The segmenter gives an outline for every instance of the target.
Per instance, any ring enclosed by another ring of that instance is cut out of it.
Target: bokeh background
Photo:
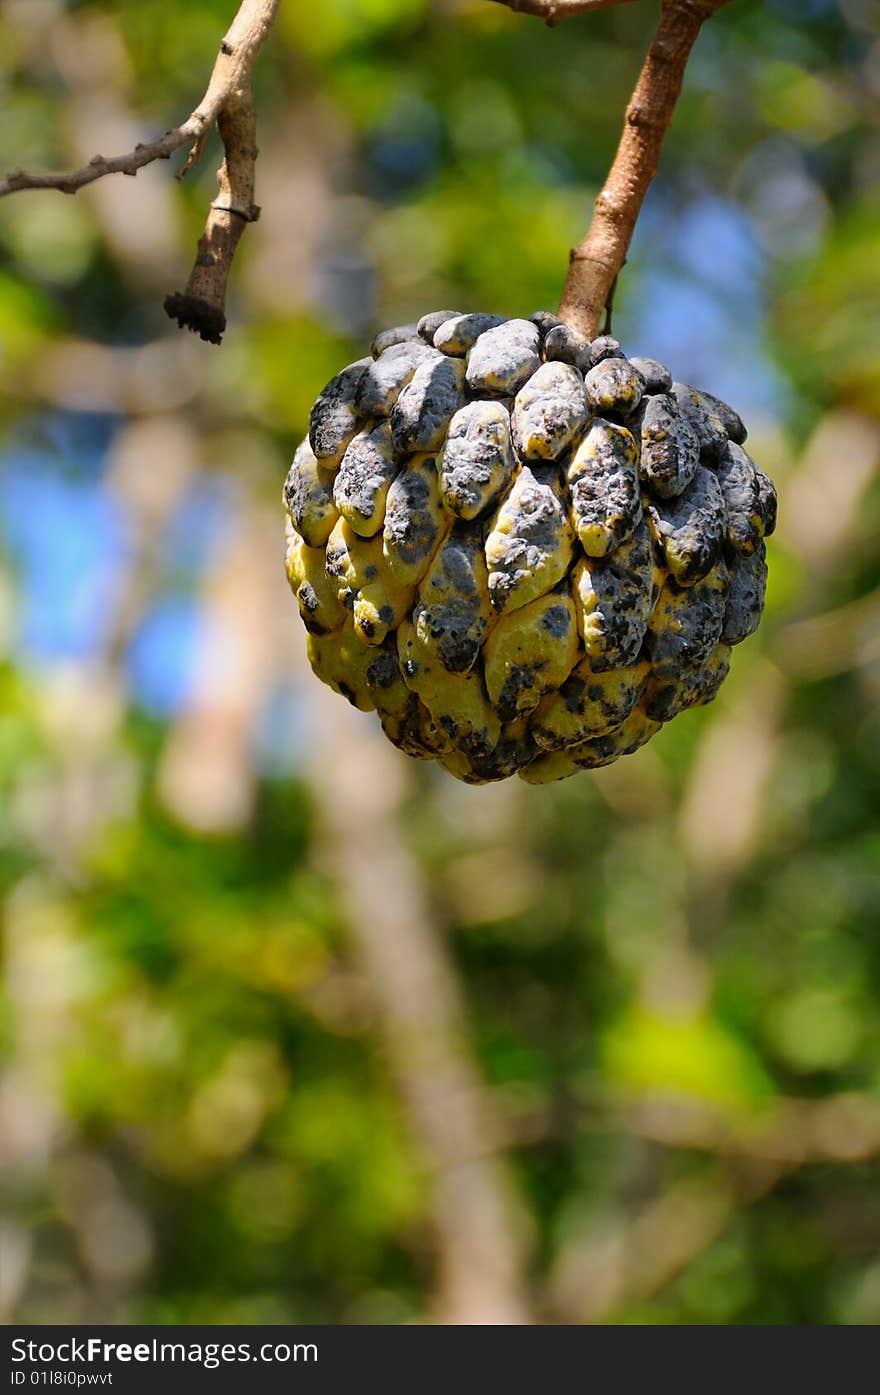
[[[752,451],[781,489],[765,625],[741,650],[716,704],[678,719],[636,756],[553,787],[467,787],[401,756],[307,671],[302,630],[283,576],[280,486],[313,397],[376,330],[445,304],[523,314],[557,303],[570,243],[582,234],[657,7],[648,0],[549,29],[485,0],[286,0],[258,66],[261,221],[246,232],[234,269],[226,341],[219,350],[176,331],[161,311],[163,294],[183,285],[214,184],[218,142],[183,185],[165,163],[78,194],[22,193],[0,204],[0,843],[5,971],[2,1011],[2,1315],[27,1322],[471,1322],[856,1324],[880,1321],[880,487],[880,4],[875,0],[736,0],[705,27],[619,291],[614,326],[623,343],[733,402],[750,423]],[[183,118],[199,99],[235,0],[6,0],[0,6],[0,164],[52,168],[119,151]]]

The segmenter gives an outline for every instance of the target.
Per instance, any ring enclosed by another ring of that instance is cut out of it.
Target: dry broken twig
[[[69,195],[105,176],[117,173],[136,175],[138,170],[189,145],[189,154],[177,177],[181,177],[200,159],[211,127],[216,124],[224,146],[224,159],[220,169],[218,194],[211,206],[186,291],[167,297],[165,309],[183,327],[190,328],[211,342],[220,343],[225,325],[225,293],[231,262],[245,225],[257,218],[259,210],[254,202],[255,116],[251,83],[255,61],[277,12],[281,0],[244,0],[221,43],[205,94],[197,109],[183,122],[152,142],[139,144],[128,153],[108,159],[98,154],[79,170],[60,172],[30,172],[19,169],[11,171],[0,185],[0,197],[20,191],[54,189]]]

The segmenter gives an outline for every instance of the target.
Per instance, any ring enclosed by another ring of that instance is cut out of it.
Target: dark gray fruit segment
[[[422,316],[417,323],[417,332],[428,344],[433,344],[433,338],[436,331],[448,320],[456,318],[463,312],[456,310],[440,310],[438,311],[430,312]]]
[[[705,410],[713,414],[720,422],[725,433],[730,440],[737,444],[743,444],[747,437],[747,430],[739,414],[725,402],[704,390],[695,390]]]
[[[666,564],[676,581],[683,586],[691,585],[709,572],[720,556],[727,526],[724,498],[716,476],[701,464],[687,489],[676,499],[655,501],[648,509],[649,523],[663,550]]]
[[[591,346],[591,360],[593,366],[608,359],[624,357],[619,341],[609,334],[603,334],[594,339]]]
[[[642,430],[642,459],[640,465],[643,480],[654,494],[666,499],[673,498],[687,489],[700,462],[700,443],[692,424],[675,399],[664,392],[646,399],[640,413],[640,426]]]
[[[380,357],[384,351],[397,344],[418,338],[418,328],[416,322],[390,328],[377,333],[371,344],[371,354],[374,359]]]
[[[372,365],[372,359],[365,357],[344,369],[326,385],[311,408],[309,420],[309,437],[312,449],[318,459],[338,459],[362,423],[356,404],[358,388],[368,367]]]
[[[438,540],[438,523],[432,488],[436,486],[432,479],[435,462],[425,461],[424,469],[404,469],[397,475],[389,492],[384,523],[384,537],[405,565],[415,566],[431,556]]]
[[[559,316],[554,313],[546,311],[538,311],[529,317],[529,318],[538,328],[542,338],[546,337],[550,330],[563,323]]]
[[[494,400],[468,403],[453,416],[438,464],[442,497],[447,509],[465,519],[472,519],[482,512],[511,481],[516,465],[511,438],[509,409],[502,402]]]
[[[663,722],[669,721],[686,709],[707,704],[715,698],[730,669],[730,647],[721,643],[703,660],[684,666],[677,674],[665,676],[654,673],[648,678],[643,697],[644,709],[649,718]]]
[[[464,672],[470,669],[478,658],[487,628],[485,609],[486,565],[483,553],[482,529],[477,525],[457,524],[439,549],[421,586],[413,618],[417,630],[426,632],[435,645],[443,666],[451,672]]]
[[[644,482],[653,493],[661,498],[672,498],[681,494],[694,477],[700,458],[699,441],[689,417],[683,412],[675,398],[666,393],[647,397],[640,412],[641,446],[640,470]]]
[[[396,344],[388,349],[376,360],[370,362],[358,385],[354,404],[363,418],[389,417],[399,394],[421,364],[430,361],[439,361],[440,356],[434,349],[420,340],[413,340]]]
[[[334,498],[336,505],[355,531],[362,536],[372,536],[381,528],[384,515],[384,501],[389,487],[401,467],[394,454],[389,423],[383,420],[371,432],[358,433],[348,446],[334,480]]]
[[[758,477],[753,463],[747,453],[737,443],[729,442],[714,467],[724,498],[727,515],[727,533],[730,547],[746,556],[756,551],[763,535],[765,525]]]
[[[434,335],[434,347],[447,354],[455,356],[464,356],[482,333],[504,322],[505,317],[481,312],[476,312],[457,316],[447,320],[439,326]]]
[[[775,530],[777,521],[777,496],[775,488],[771,480],[756,464],[754,468],[758,484],[759,496],[759,504],[764,523],[764,532],[765,538],[771,536]]]
[[[735,556],[730,567],[730,584],[721,637],[726,644],[735,645],[743,641],[757,630],[764,610],[767,577],[766,550],[763,541],[750,557]]]
[[[402,389],[391,411],[391,430],[395,449],[402,453],[424,452],[438,449],[443,441],[449,420],[465,401],[464,366],[460,361],[441,356],[420,364],[410,380]]]
[[[701,454],[711,460],[717,458],[724,449],[728,439],[723,419],[715,409],[711,400],[700,391],[686,384],[675,382],[672,388],[672,393],[693,430],[698,440]]]
[[[620,757],[632,754],[646,744],[656,732],[657,726],[637,708],[616,729],[605,734],[585,741],[576,747],[570,749],[570,753],[577,767],[581,769],[596,769],[614,762]]]
[[[590,340],[584,335],[564,324],[560,323],[547,332],[544,342],[544,353],[547,361],[559,361],[572,364],[584,373],[592,367],[592,346]]]
[[[508,395],[514,394],[528,379],[540,365],[540,334],[537,326],[525,319],[511,319],[481,333],[468,353],[466,376],[468,386],[473,393]]]
[[[639,356],[630,357],[630,363],[641,373],[646,385],[645,390],[647,394],[652,395],[669,392],[673,384],[673,378],[671,372],[655,359]]]
[[[501,781],[515,774],[535,756],[537,748],[528,731],[521,732],[521,723],[513,722],[506,730],[502,729],[501,737],[490,752],[474,755],[470,758],[468,770],[457,769],[456,773],[465,783],[480,784]]]
[[[689,668],[699,666],[706,662],[721,640],[728,586],[728,569],[721,559],[709,574],[688,588],[681,588],[672,577],[665,582],[652,616],[646,639],[646,649],[652,661],[655,677],[672,678]]]

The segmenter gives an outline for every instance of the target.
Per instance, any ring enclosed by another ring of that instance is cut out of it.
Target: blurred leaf
[[[633,1007],[604,1032],[601,1045],[602,1061],[612,1084],[641,1093],[680,1093],[694,1096],[714,1104],[745,1110],[772,1094],[771,1083],[757,1055],[713,1017],[664,1017]]]

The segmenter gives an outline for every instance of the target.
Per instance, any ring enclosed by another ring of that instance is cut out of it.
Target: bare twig
[[[728,0],[663,0],[663,12],[626,112],[622,135],[609,175],[596,200],[592,222],[585,238],[570,252],[570,264],[559,312],[567,324],[593,338],[619,272],[623,265],[646,192],[657,170],[661,146],[679,95],[688,58],[704,21]]]
[[[112,158],[96,155],[84,166],[77,170],[60,172],[32,172],[16,169],[10,170],[5,180],[0,181],[0,197],[26,190],[55,190],[71,195],[87,185],[110,174],[119,173],[136,175],[139,169],[160,159],[167,159],[181,147],[198,138],[210,123],[204,120],[199,107],[186,121],[152,142],[137,144],[131,152]]]
[[[609,8],[626,3],[633,3],[633,0],[495,0],[494,2],[503,4],[513,11],[543,18],[550,27],[566,18]]]
[[[191,150],[177,177],[182,177],[201,157],[211,125],[217,124],[226,154],[220,170],[218,195],[210,210],[193,271],[185,292],[167,297],[166,310],[178,323],[199,333],[205,339],[219,343],[225,324],[225,289],[231,262],[245,224],[256,219],[258,211],[254,204],[255,118],[250,82],[256,58],[276,15],[281,0],[244,0],[222,41],[204,97],[188,119],[152,142],[139,144],[129,153],[110,158],[97,154],[79,170],[60,172],[31,172],[14,169],[0,185],[0,197],[20,191],[54,189],[69,195],[105,176],[117,173],[136,175],[138,170],[189,145]]]
[[[253,203],[256,151],[256,117],[249,80],[245,89],[231,93],[216,121],[226,154],[218,173],[218,194],[210,208],[204,234],[199,241],[195,263],[184,293],[172,293],[165,300],[165,311],[182,326],[192,329],[209,342],[220,343],[225,326],[225,300],[227,281],[235,251],[246,224],[257,219],[260,209]]]

